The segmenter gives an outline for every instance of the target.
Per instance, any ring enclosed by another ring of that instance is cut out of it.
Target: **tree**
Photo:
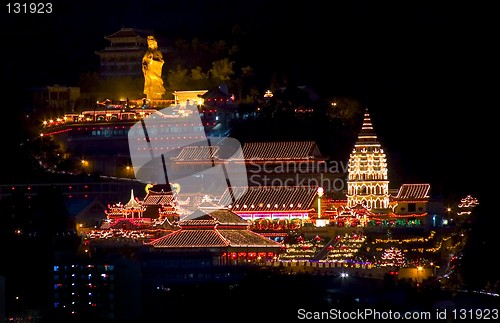
[[[363,108],[361,102],[353,98],[349,97],[335,97],[330,103],[330,105],[327,110],[326,113],[329,118],[334,119],[338,121],[343,125],[350,128],[354,126],[358,123],[363,112]],[[356,127],[353,128],[357,129]]]
[[[209,70],[210,76],[218,81],[218,83],[221,83],[229,81],[234,74],[233,68],[234,62],[235,61],[229,61],[228,57],[223,59],[219,60],[212,63],[212,68]]]
[[[196,68],[192,69],[191,70],[191,82],[193,86],[193,89],[203,89],[208,88],[212,86],[211,81],[208,74],[203,72],[202,68],[200,66],[196,66]]]
[[[188,70],[177,64],[176,68],[169,70],[167,77],[167,81],[168,87],[171,91],[180,90],[185,90],[188,86],[190,79],[188,74]]]
[[[94,93],[99,91],[100,78],[98,73],[94,72],[88,72],[80,75],[80,77],[79,84],[81,93]]]

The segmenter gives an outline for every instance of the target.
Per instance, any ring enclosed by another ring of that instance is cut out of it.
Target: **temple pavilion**
[[[228,209],[222,209],[208,213],[201,209],[194,212],[188,220],[179,221],[180,229],[146,244],[150,248],[149,253],[168,251],[169,255],[176,255],[189,258],[190,253],[195,259],[200,255],[210,255],[210,265],[216,266],[221,265],[232,265],[241,263],[256,262],[275,259],[278,255],[281,245],[249,229],[249,222]]]
[[[104,211],[108,219],[131,218],[142,218],[143,214],[146,209],[146,207],[134,197],[134,192],[132,188],[130,198],[128,202],[124,204],[120,202],[113,205],[108,205],[108,209]]]

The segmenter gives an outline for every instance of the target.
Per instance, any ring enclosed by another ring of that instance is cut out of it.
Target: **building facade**
[[[33,103],[34,111],[44,113],[44,115],[55,117],[74,111],[76,101],[80,96],[80,88],[78,87],[64,86],[56,84],[55,85],[40,87],[32,90],[33,96]]]

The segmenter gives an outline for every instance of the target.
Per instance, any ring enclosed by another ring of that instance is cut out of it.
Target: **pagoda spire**
[[[136,200],[135,199],[133,191],[133,188],[131,191],[131,195],[130,199],[124,206],[124,207],[129,208],[141,208],[141,204]]]
[[[386,156],[376,135],[368,109],[366,109],[364,114],[362,126],[355,144],[349,159],[348,178],[348,192],[347,196],[348,202],[348,206],[352,208],[360,204],[369,209],[387,209],[389,205],[388,173]]]
[[[368,107],[367,109],[366,107],[363,119],[363,123],[360,131],[358,137],[357,145],[364,146],[369,145],[367,144],[374,145],[378,145],[379,148],[380,146],[379,142],[378,144],[377,136],[374,131],[373,126],[370,115],[368,111]]]

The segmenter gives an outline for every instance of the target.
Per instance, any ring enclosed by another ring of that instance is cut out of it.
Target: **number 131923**
[[[52,3],[47,3],[6,3],[8,13],[11,14],[48,14],[52,13],[53,9]]]
[[[454,320],[497,320],[499,317],[499,310],[495,308],[493,309],[454,309],[451,311]]]

